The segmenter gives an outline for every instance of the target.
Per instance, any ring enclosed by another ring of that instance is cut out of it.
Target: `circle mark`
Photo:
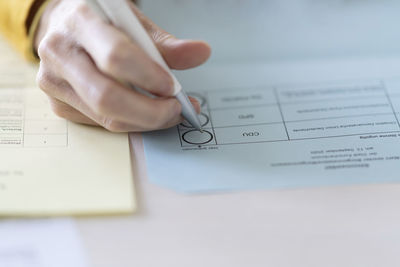
[[[203,127],[207,125],[210,121],[209,117],[205,114],[204,113],[200,113],[200,119],[202,126]],[[181,123],[181,126],[188,128],[194,128],[186,121],[185,121]]]
[[[214,139],[213,134],[208,131],[203,131],[203,133],[202,133],[198,130],[191,130],[186,132],[182,135],[182,139],[187,143],[193,145],[203,145],[209,143]]]

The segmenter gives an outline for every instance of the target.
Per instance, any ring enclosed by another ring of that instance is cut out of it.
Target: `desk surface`
[[[342,266],[400,266],[400,258],[398,254],[400,247],[400,213],[398,207],[400,200],[400,185],[378,185],[289,190],[263,191],[208,195],[181,195],[151,184],[145,179],[136,179],[139,202],[139,213],[131,217],[109,218],[88,218],[78,220],[79,228],[94,267],[163,266],[185,267],[210,266],[226,267],[261,266],[308,266]],[[140,148],[136,147],[137,154],[141,155]]]
[[[398,206],[400,202],[400,185],[375,185],[351,187],[336,187],[311,189],[263,191],[191,196],[178,194],[151,184],[144,178],[136,180],[139,205],[139,213],[129,217],[103,218],[87,218],[78,220],[79,229],[94,267],[127,267],[136,266],[145,267],[162,266],[185,267],[210,266],[226,267],[261,266],[286,267],[300,266],[315,267],[400,266],[400,212]],[[12,56],[9,48],[4,46],[0,39],[0,54]],[[136,148],[137,155],[142,155],[140,147]],[[4,64],[4,68],[18,64]],[[30,69],[27,74],[36,72]],[[23,71],[17,66],[18,73]],[[20,62],[17,57],[13,62]]]

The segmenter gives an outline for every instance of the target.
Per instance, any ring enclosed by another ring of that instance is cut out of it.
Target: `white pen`
[[[126,0],[86,0],[89,6],[104,19],[110,22],[115,26],[121,29],[143,49],[151,58],[168,72],[173,79],[174,89],[174,95],[182,106],[182,116],[195,128],[200,131],[202,131],[202,126],[199,117],[189,99],[187,95],[183,90],[181,85],[166,63],[149,35],[139,20],[134,13]]]

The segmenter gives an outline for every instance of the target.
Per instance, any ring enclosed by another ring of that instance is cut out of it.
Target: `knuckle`
[[[118,73],[121,65],[126,59],[128,55],[127,56],[127,52],[129,49],[129,43],[125,40],[118,40],[120,41],[116,41],[113,45],[111,45],[107,52],[104,53],[102,62],[100,62],[100,69],[101,69],[106,72],[111,73]]]
[[[40,43],[38,49],[38,54],[41,59],[45,59],[49,53],[57,51],[57,50],[64,41],[64,35],[60,33],[54,32],[53,33],[49,33]]]
[[[68,8],[68,9],[64,15],[63,21],[63,25],[64,25],[66,30],[70,32],[74,32],[78,31],[82,27],[84,22],[88,20],[91,16],[91,10],[88,4],[87,5],[84,1],[73,4],[73,7]]]
[[[90,34],[94,31],[92,30],[96,31],[96,28],[103,27],[106,22],[102,18],[102,17],[95,13],[91,5],[91,4],[86,1],[76,1],[72,6],[67,8],[69,9],[64,10],[63,18],[61,18],[62,22],[62,27],[71,35],[81,37]]]
[[[84,2],[79,2],[81,3],[76,4],[74,8],[73,13],[77,14],[78,15],[83,17],[87,17],[90,13],[91,11],[89,6]]]
[[[82,20],[86,20],[90,15],[91,10],[90,9],[89,5],[87,4],[83,1],[82,1],[78,3],[75,3],[73,7],[69,8],[68,12],[65,17],[65,23],[68,29],[71,30],[76,30]]]
[[[38,73],[36,79],[37,85],[38,83],[39,88],[47,94],[49,94],[53,84],[51,76],[49,72],[45,71],[41,68]]]

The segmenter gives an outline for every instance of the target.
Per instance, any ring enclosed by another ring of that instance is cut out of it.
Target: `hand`
[[[93,125],[99,125],[113,132],[139,132],[172,127],[181,121],[181,107],[178,101],[172,97],[173,87],[172,80],[164,69],[154,62],[130,39],[122,32],[104,21],[87,6],[83,0],[53,0],[48,6],[42,18],[35,40],[35,47],[41,60],[37,80],[40,87],[49,97],[53,111],[59,116],[75,122]],[[165,32],[143,15],[132,2],[131,7],[148,31],[170,68],[181,70],[198,66],[206,61],[210,54],[210,47],[204,42],[200,41],[180,40]],[[139,93],[128,87],[127,83],[134,85],[147,91],[159,97],[152,98]],[[200,107],[197,101],[190,99],[199,113]]]

